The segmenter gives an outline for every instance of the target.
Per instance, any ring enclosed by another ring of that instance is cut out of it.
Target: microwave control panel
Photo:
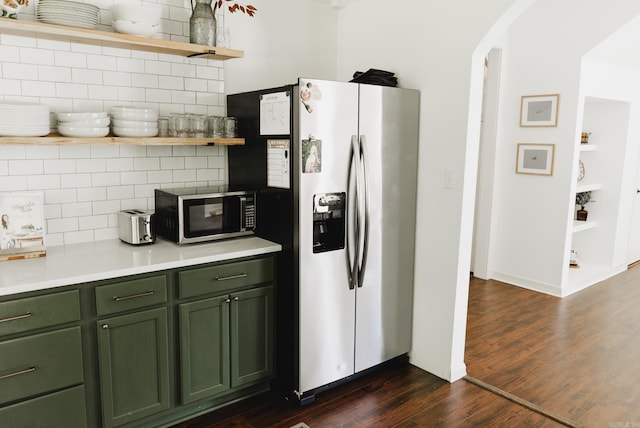
[[[256,213],[255,204],[255,200],[252,196],[248,198],[242,198],[241,205],[242,203],[242,211],[241,209],[242,217],[242,226],[241,226],[243,230],[251,230],[255,229],[255,221]]]

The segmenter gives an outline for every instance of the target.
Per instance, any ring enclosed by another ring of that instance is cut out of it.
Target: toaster
[[[131,210],[123,210],[118,213],[118,226],[119,238],[124,242],[135,245],[154,243],[156,237],[154,225],[154,212],[134,209],[133,209]]]

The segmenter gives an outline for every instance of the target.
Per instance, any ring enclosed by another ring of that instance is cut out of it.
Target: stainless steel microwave
[[[256,219],[256,192],[243,190],[237,191],[231,191],[226,187],[210,187],[159,189],[155,189],[155,224],[156,234],[179,244],[184,244],[216,240],[246,235],[254,233]]]

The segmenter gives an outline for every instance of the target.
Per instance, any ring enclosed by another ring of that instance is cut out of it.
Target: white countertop
[[[188,266],[276,252],[281,251],[281,245],[256,237],[248,237],[207,243],[193,244],[180,246],[159,238],[153,245],[133,246],[117,240],[113,240],[49,247],[45,257],[0,262],[0,296],[8,295],[106,279]]]

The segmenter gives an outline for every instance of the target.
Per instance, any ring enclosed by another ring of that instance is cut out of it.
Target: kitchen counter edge
[[[258,237],[247,237],[213,242],[181,246],[159,238],[153,245],[133,246],[118,240],[110,240],[49,247],[45,257],[0,262],[0,297],[27,292],[36,291],[77,284],[202,264],[278,252],[282,249],[281,245]]]

